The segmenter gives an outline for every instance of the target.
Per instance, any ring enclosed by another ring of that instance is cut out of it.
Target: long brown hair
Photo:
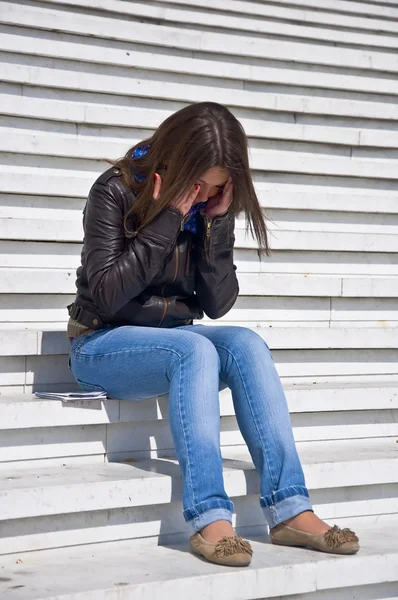
[[[142,141],[129,149],[124,158],[113,163],[121,169],[125,183],[133,189],[138,197],[125,217],[125,226],[127,230],[127,219],[132,218],[138,231],[149,223],[174,200],[186,194],[204,173],[214,167],[222,167],[230,172],[233,184],[233,201],[229,210],[234,216],[244,211],[246,218],[246,229],[257,239],[260,251],[269,254],[266,223],[253,184],[249,166],[247,137],[242,126],[238,120],[225,106],[212,102],[202,102],[187,106],[168,117],[157,129],[151,137]],[[152,199],[152,195],[155,171],[162,177],[161,195],[155,203]],[[143,156],[132,160],[133,151],[140,146],[149,146],[147,153]],[[136,181],[137,172],[144,180]]]

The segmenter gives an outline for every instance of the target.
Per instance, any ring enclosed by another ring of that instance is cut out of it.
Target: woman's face
[[[218,194],[222,194],[223,189],[227,182],[230,176],[229,171],[221,167],[214,167],[207,171],[195,182],[200,185],[200,190],[193,205],[197,204],[201,202],[205,202],[210,198]]]

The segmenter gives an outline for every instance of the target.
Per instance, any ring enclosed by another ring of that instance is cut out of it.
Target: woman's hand
[[[192,191],[187,193],[185,196],[178,199],[170,204],[171,207],[175,208],[181,212],[183,216],[186,216],[191,208],[198,194],[200,189],[200,185],[195,185]],[[160,191],[162,183],[161,177],[158,173],[154,173],[154,187],[152,196],[154,200],[158,199],[160,195]]]
[[[219,216],[223,214],[227,211],[233,200],[233,187],[232,178],[230,177],[227,182],[222,192],[211,198],[207,201],[206,206],[204,210],[206,215],[211,218]]]

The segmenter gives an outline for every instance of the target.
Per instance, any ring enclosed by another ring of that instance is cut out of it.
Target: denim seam
[[[178,356],[180,364],[180,375],[179,379],[178,400],[178,408],[180,420],[186,451],[187,473],[189,474],[189,478],[190,486],[192,494],[192,501],[195,505],[195,496],[194,489],[192,481],[192,476],[190,460],[189,454],[190,454],[186,437],[183,417],[182,414],[181,391],[182,385],[182,361],[180,356],[177,352],[173,352]]]
[[[219,520],[226,520],[232,523],[232,512],[226,509],[222,508],[215,508],[205,512],[190,520],[186,520],[187,524],[193,532],[201,531],[201,529],[209,524]]]
[[[138,350],[142,351],[143,350],[152,351],[157,349],[162,350],[166,350],[176,355],[180,360],[181,358],[178,352],[177,352],[171,348],[166,347],[152,346],[148,347],[148,346],[143,347],[137,346],[132,349],[127,349],[99,354],[84,353],[79,350],[78,354],[83,357],[90,357],[101,358],[107,356],[111,356],[119,354],[123,354],[132,352],[136,352]],[[76,352],[76,347],[71,351]]]
[[[308,495],[302,494],[294,494],[296,495],[289,496],[277,502],[276,504],[264,506],[261,504],[262,509],[265,516],[271,527],[275,527],[278,523],[283,522],[284,519],[292,517],[305,511],[310,510],[313,512],[313,509]],[[286,517],[286,505],[284,504],[286,500],[297,500],[300,499],[301,505],[298,509],[296,505],[293,512],[289,511],[290,514]],[[273,523],[270,523],[268,516],[271,516]]]
[[[261,496],[259,501],[263,501],[265,504],[261,506],[270,507],[274,507],[281,502],[289,498],[297,496],[302,496],[309,499],[308,489],[304,486],[294,485],[282,488],[266,496]],[[276,494],[281,494],[282,492],[286,494],[284,497],[277,500],[273,500],[272,497]]]
[[[274,514],[275,518],[275,520],[279,520],[279,516],[278,511],[275,505],[273,505],[269,507],[270,512]]]
[[[214,344],[215,346],[220,348],[226,351],[232,358],[236,365],[237,370],[243,386],[248,403],[252,418],[256,428],[258,437],[265,451],[266,445],[262,441],[262,437],[260,433],[257,420],[253,412],[252,405],[248,392],[246,387],[244,378],[242,376],[240,368],[239,363],[235,358],[233,354],[229,349],[224,347],[219,344]],[[265,457],[272,485],[275,491],[275,484],[272,470],[271,470],[268,458],[267,452],[264,452]]]
[[[217,510],[225,510],[232,514],[234,509],[234,504],[229,500],[212,499],[210,500],[206,500],[199,503],[194,506],[184,509],[183,512],[184,517],[188,522],[196,519],[204,515],[210,511]],[[192,516],[189,515],[192,513]]]

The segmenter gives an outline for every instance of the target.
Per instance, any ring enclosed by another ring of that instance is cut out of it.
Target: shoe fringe
[[[215,551],[215,556],[219,558],[225,556],[229,556],[240,553],[248,554],[252,557],[253,551],[249,542],[240,537],[234,536],[225,536],[216,544]]]
[[[324,534],[324,538],[327,545],[332,549],[338,548],[345,543],[354,542],[358,542],[359,540],[355,533],[351,530],[347,528],[341,529],[335,524],[334,527],[329,530]]]

